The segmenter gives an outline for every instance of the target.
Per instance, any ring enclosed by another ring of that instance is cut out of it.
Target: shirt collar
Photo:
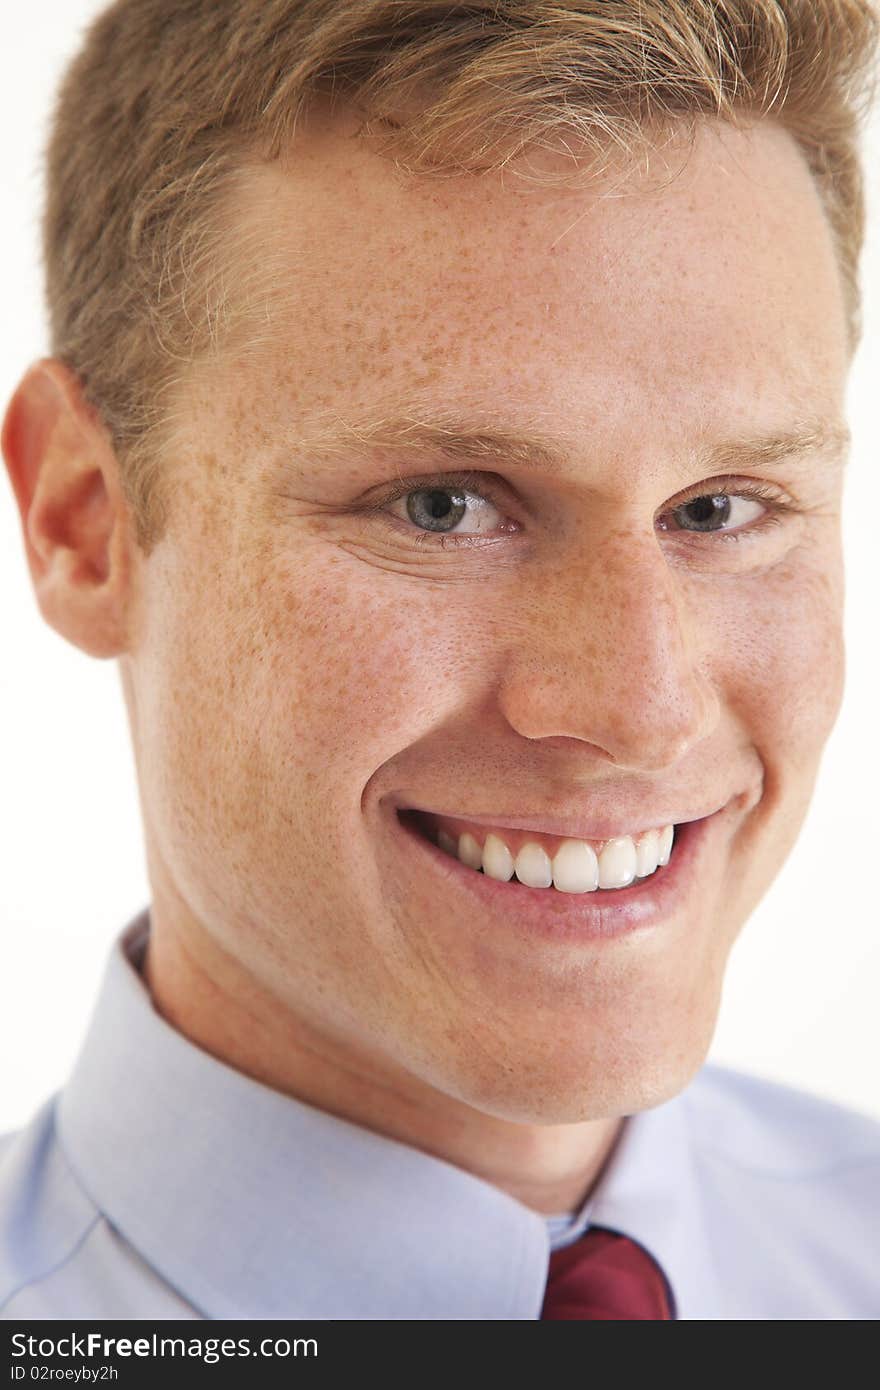
[[[82,1186],[102,1213],[170,1285],[208,1319],[325,1318],[386,1320],[392,1307],[396,1318],[457,1320],[534,1319],[540,1315],[550,1249],[545,1219],[488,1183],[446,1162],[306,1105],[230,1068],[172,1029],[156,1011],[138,969],[149,931],[148,908],[121,932],[108,959],[95,1010],[73,1072],[58,1101],[59,1139]],[[659,1260],[672,1287],[679,1317],[717,1317],[714,1273],[700,1222],[683,1097],[626,1120],[618,1145],[578,1222],[607,1225],[637,1239]]]

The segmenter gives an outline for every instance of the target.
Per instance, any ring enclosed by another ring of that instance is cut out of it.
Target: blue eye
[[[768,509],[755,497],[722,493],[697,496],[675,508],[671,513],[678,529],[700,532],[725,531],[742,528],[759,519]]]
[[[418,529],[441,534],[469,534],[480,533],[498,528],[498,521],[485,516],[486,509],[500,518],[498,510],[491,501],[480,493],[454,486],[413,489],[397,500],[405,503],[407,517]],[[461,523],[468,519],[471,524],[461,529]]]
[[[450,489],[422,489],[408,494],[406,500],[409,519],[416,525],[430,530],[443,532],[454,528],[467,512],[467,504],[463,495]]]
[[[702,532],[723,531],[739,531],[764,517],[768,509],[759,499],[759,493],[755,491],[752,495],[738,495],[732,492],[705,493],[687,502],[681,502],[670,514],[676,521],[676,530]],[[664,524],[661,530],[671,530]]]

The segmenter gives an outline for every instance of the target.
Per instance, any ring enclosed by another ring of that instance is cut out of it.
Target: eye
[[[706,494],[692,498],[674,509],[671,514],[678,529],[705,532],[732,530],[748,525],[758,520],[768,510],[756,497],[719,493],[710,495]]]
[[[472,471],[458,475],[439,475],[415,479],[400,479],[376,500],[356,509],[408,533],[416,542],[444,546],[479,544],[474,538],[519,531],[519,523],[509,520],[510,503],[506,492],[488,475]],[[672,534],[717,536],[720,541],[736,541],[754,538],[783,521],[785,514],[793,510],[791,500],[770,484],[727,476],[700,483],[674,505],[654,519],[658,529]]]
[[[404,509],[406,519],[420,530],[443,534],[477,534],[498,529],[502,515],[492,502],[479,492],[457,486],[449,485],[425,487],[411,490],[393,501],[389,509],[395,515],[401,516],[400,508]]]

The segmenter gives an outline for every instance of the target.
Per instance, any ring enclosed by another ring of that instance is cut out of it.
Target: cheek
[[[239,928],[248,940],[252,922],[285,923],[295,900],[306,931],[310,908],[325,922],[329,895],[345,901],[351,874],[330,881],[323,866],[329,858],[350,867],[356,858],[365,883],[375,867],[359,839],[362,795],[373,774],[461,710],[461,677],[467,650],[473,667],[474,637],[465,642],[443,613],[446,595],[429,594],[426,586],[302,544],[271,555],[250,553],[242,563],[213,567],[210,582],[174,572],[152,604],[151,669],[138,694],[143,724],[149,735],[143,783],[158,847],[177,885],[199,916],[220,932]],[[207,565],[192,567],[204,577]]]
[[[272,650],[271,657],[253,673],[258,687],[255,694],[273,728],[294,733],[295,752],[309,765],[346,767],[350,782],[352,769],[372,771],[390,756],[413,743],[461,705],[461,681],[467,670],[461,635],[446,608],[449,601],[446,589],[363,565],[347,556],[304,552],[294,565],[286,558],[274,568],[271,599],[261,614]]]
[[[844,681],[843,610],[843,583],[838,549],[832,546],[822,551],[795,550],[786,562],[765,574],[737,582],[736,598],[720,614],[719,629],[726,635],[720,650],[715,646],[727,703],[771,771],[805,774],[811,779],[840,707]]]

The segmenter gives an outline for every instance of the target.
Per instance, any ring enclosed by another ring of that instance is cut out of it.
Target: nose
[[[562,748],[564,739],[590,744],[619,767],[646,772],[668,769],[715,729],[721,711],[718,696],[701,664],[700,638],[704,638],[685,577],[671,565],[654,535],[620,535],[569,561],[554,572],[519,588],[510,644],[499,690],[499,706],[510,725],[523,737],[544,740]]]

